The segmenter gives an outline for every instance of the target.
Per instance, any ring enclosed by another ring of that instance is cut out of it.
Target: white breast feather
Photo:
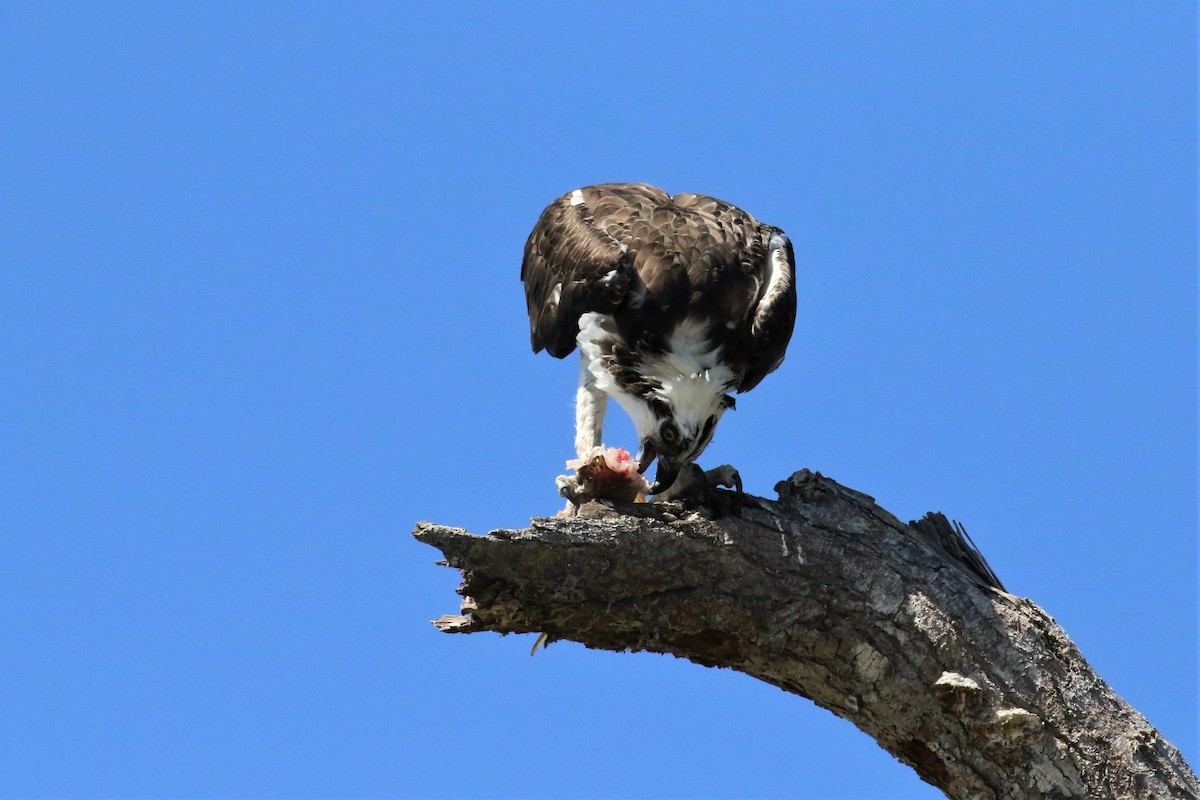
[[[647,358],[645,371],[656,378],[662,385],[659,395],[670,404],[674,411],[676,422],[689,437],[698,433],[710,416],[717,415],[722,405],[722,398],[736,383],[736,376],[719,358],[719,348],[711,347],[705,338],[705,323],[690,317],[674,331],[670,340],[670,351],[661,356]]]
[[[677,328],[671,337],[669,351],[661,355],[646,357],[640,368],[643,373],[654,378],[663,387],[655,393],[672,407],[676,423],[688,437],[696,435],[710,416],[720,414],[723,395],[736,385],[736,375],[718,359],[719,351],[708,344],[704,335],[704,323],[690,318]],[[612,317],[590,311],[580,317],[580,332],[576,341],[583,355],[585,366],[591,374],[597,387],[616,400],[632,419],[639,434],[643,436],[655,430],[658,423],[645,401],[624,391],[601,362],[601,342],[605,340],[623,342]]]

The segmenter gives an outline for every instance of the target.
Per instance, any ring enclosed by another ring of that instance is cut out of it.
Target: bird
[[[575,449],[581,460],[599,446],[609,397],[631,417],[639,442],[636,467],[641,474],[657,459],[657,470],[647,493],[663,499],[683,493],[680,473],[697,474],[692,466],[709,444],[723,415],[736,407],[734,395],[750,391],[782,364],[794,327],[797,304],[794,249],[787,235],[728,202],[700,193],[669,194],[647,183],[604,183],[577,188],[557,198],[543,210],[526,241],[521,268],[533,351],[562,359],[579,349],[580,369],[575,401]],[[742,489],[736,470],[726,464],[707,476],[710,481]]]

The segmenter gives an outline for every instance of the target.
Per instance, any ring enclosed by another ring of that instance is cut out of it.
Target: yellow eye
[[[661,431],[661,434],[663,441],[669,444],[673,444],[677,440],[679,435],[677,430],[674,425],[668,424],[664,425]]]

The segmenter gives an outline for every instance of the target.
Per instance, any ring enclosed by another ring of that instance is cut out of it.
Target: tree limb
[[[804,469],[776,486],[780,498],[715,521],[673,505],[619,504],[618,511],[592,502],[575,518],[538,518],[525,531],[497,530],[483,538],[455,528],[419,522],[413,536],[442,550],[449,566],[463,570],[462,613],[434,621],[443,632],[545,633],[549,641],[569,639],[600,650],[668,652],[706,666],[731,667],[810,700],[850,721],[951,798],[1196,798],[1200,784],[1177,750],[1098,676],[1055,621],[1029,600],[1006,594],[984,560],[940,514],[906,526],[868,497]]]

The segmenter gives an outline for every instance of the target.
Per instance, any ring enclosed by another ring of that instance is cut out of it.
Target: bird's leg
[[[739,514],[742,507],[756,504],[749,496],[744,494],[740,473],[730,465],[723,465],[707,471],[695,464],[689,464],[680,470],[678,477],[669,489],[655,497],[656,501],[678,502],[691,507],[705,508],[705,513],[715,518]],[[734,492],[722,491],[720,487],[733,488]]]
[[[738,471],[730,465],[724,465],[708,470],[703,470],[697,465],[691,464],[681,470],[675,482],[665,491],[656,497],[661,500],[689,500],[702,501],[711,494],[711,490],[721,487],[735,489],[738,495],[743,494],[743,485]]]
[[[597,386],[586,359],[581,352],[581,369],[576,398],[575,416],[576,420],[575,448],[578,459],[585,460],[590,457],[594,449],[601,445],[603,424],[607,405],[607,395]],[[556,480],[556,485],[561,496],[569,500],[563,514],[573,515],[575,508],[592,499],[580,484],[577,476],[561,475]]]
[[[582,459],[588,457],[594,448],[601,445],[603,424],[607,405],[607,395],[597,387],[594,377],[589,369],[586,359],[581,355],[581,369],[575,407],[576,426],[575,445],[577,456]]]

